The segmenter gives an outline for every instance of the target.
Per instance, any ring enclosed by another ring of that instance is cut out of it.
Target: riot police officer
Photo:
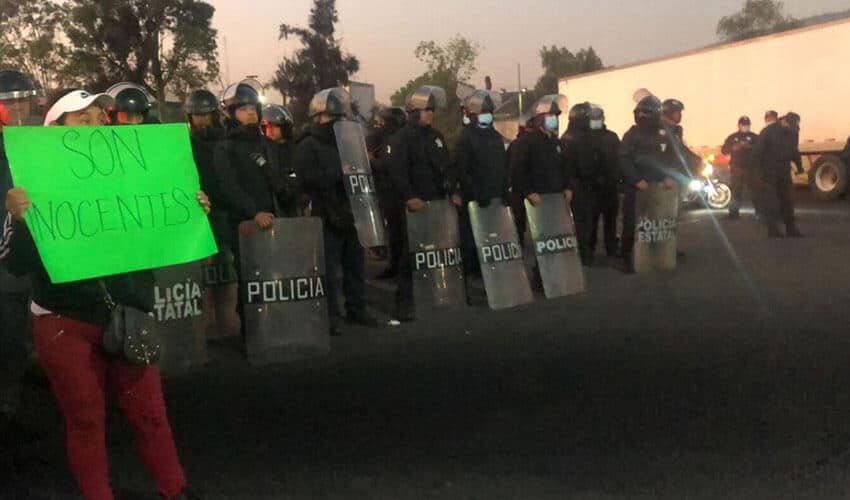
[[[677,140],[672,145],[674,149],[678,149],[682,154],[682,158],[678,163],[682,172],[682,177],[680,177],[680,184],[685,185],[701,167],[703,163],[702,158],[685,145],[683,127],[681,126],[682,118],[682,113],[685,109],[684,103],[676,99],[667,99],[662,104],[662,123]],[[683,160],[686,165],[681,165]]]
[[[623,177],[625,192],[623,207],[623,230],[621,240],[621,254],[625,262],[624,270],[628,273],[634,273],[632,258],[635,240],[636,218],[636,192],[648,190],[650,182],[663,182],[667,189],[674,189],[676,185],[675,179],[679,174],[679,162],[674,149],[674,141],[678,140],[668,132],[662,121],[662,106],[658,99],[653,96],[647,96],[639,101],[634,111],[635,125],[624,135],[620,148],[620,165]]]
[[[611,258],[617,254],[616,221],[618,209],[618,197],[617,186],[619,175],[618,159],[619,137],[604,128],[604,111],[586,102],[575,105],[570,111],[568,128],[562,139],[563,147],[569,171],[575,174],[575,194],[572,205],[576,226],[580,254],[583,265],[593,265],[600,216],[604,215],[605,244],[607,255]]]
[[[302,198],[301,191],[297,178],[292,159],[294,147],[293,143],[294,121],[289,111],[284,106],[276,104],[268,104],[263,107],[261,124],[267,143],[268,161],[276,170],[277,174],[270,177],[271,185],[276,197],[278,215],[285,217],[295,217],[301,214],[303,209],[306,204]]]
[[[375,186],[379,197],[380,207],[385,220],[388,234],[388,267],[378,275],[378,279],[392,279],[396,277],[399,269],[399,261],[402,254],[407,251],[404,246],[405,240],[402,231],[405,223],[399,219],[404,215],[403,211],[394,195],[390,176],[387,146],[392,136],[405,125],[407,118],[406,113],[402,107],[384,107],[378,113],[376,123],[366,140]]]
[[[484,209],[493,201],[507,205],[510,203],[508,170],[509,158],[504,145],[504,139],[493,126],[493,114],[495,110],[495,102],[490,92],[485,90],[477,90],[465,100],[465,112],[472,124],[463,128],[455,145],[451,172],[449,180],[454,202],[461,207],[459,221],[463,251],[463,259],[468,269],[478,270],[477,252],[466,202],[475,201]]]
[[[0,435],[11,431],[6,427],[16,412],[20,397],[22,376],[28,363],[30,339],[29,332],[29,279],[16,277],[6,269],[5,264],[0,264]],[[4,145],[3,132],[5,127],[33,124],[39,88],[31,78],[16,70],[1,70],[0,75],[0,193],[6,194],[12,187],[12,180]],[[9,251],[8,242],[11,237],[11,217],[7,217],[5,203],[0,206],[0,259]]]
[[[388,160],[395,197],[400,207],[401,218],[405,223],[402,232],[405,250],[400,257],[396,296],[397,316],[400,321],[410,321],[414,320],[412,269],[407,241],[406,210],[415,212],[423,208],[425,202],[446,199],[449,194],[447,177],[450,160],[449,152],[443,135],[432,126],[436,110],[446,107],[446,95],[443,88],[425,85],[420,87],[406,99],[407,124],[390,139],[388,150]]]
[[[150,114],[155,100],[151,94],[143,87],[137,84],[129,82],[121,82],[107,89],[106,94],[113,98],[114,104],[107,111],[109,123],[115,125],[136,125],[146,123],[158,123]]]
[[[312,204],[313,215],[320,217],[323,222],[326,268],[326,293],[330,315],[331,335],[341,335],[339,305],[337,295],[341,286],[337,274],[341,266],[343,277],[342,288],[345,296],[346,322],[366,326],[377,326],[377,320],[367,312],[365,300],[365,252],[358,239],[353,213],[344,182],[343,169],[334,129],[335,122],[351,114],[350,99],[347,92],[340,88],[330,88],[313,95],[309,108],[311,123],[304,135],[297,142],[294,157],[294,164],[297,175]]]
[[[730,205],[728,218],[734,220],[740,218],[740,208],[743,201],[745,188],[750,190],[751,196],[755,201],[756,196],[754,193],[752,176],[754,172],[752,157],[752,150],[758,137],[751,129],[751,122],[748,116],[741,116],[738,121],[738,131],[727,137],[722,147],[722,154],[731,156],[730,166],[731,180],[732,200]]]
[[[765,128],[760,135],[753,149],[753,164],[757,166],[764,190],[762,206],[768,229],[768,238],[779,238],[783,236],[778,226],[780,219],[786,226],[786,237],[801,237],[802,235],[796,225],[794,204],[792,197],[793,184],[789,164],[793,163],[798,173],[803,173],[799,144],[800,116],[794,112],[790,112],[777,121]]]
[[[208,196],[215,208],[214,213],[221,213],[221,209],[224,205],[224,198],[215,169],[214,156],[218,142],[223,139],[224,133],[221,122],[219,103],[215,95],[207,90],[195,90],[188,95],[184,104],[186,119],[190,129],[190,137],[194,160],[198,170],[201,188]],[[213,223],[213,228],[217,241],[223,241],[226,226],[222,220],[219,224]],[[211,221],[215,222],[217,219],[213,217],[211,212]]]

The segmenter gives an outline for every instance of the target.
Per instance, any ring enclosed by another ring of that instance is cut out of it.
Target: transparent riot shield
[[[367,248],[386,245],[386,239],[383,219],[379,207],[379,201],[375,187],[370,165],[362,126],[357,121],[341,120],[334,124],[335,135],[341,161],[346,189],[351,205],[359,240],[362,246]]]
[[[275,219],[273,229],[261,232],[252,221],[245,221],[240,226],[241,282],[240,290],[244,317],[246,349],[249,361],[256,364],[302,359],[324,354],[329,351],[329,336],[328,309],[325,291],[325,265],[323,237],[321,219],[312,217]]]
[[[540,203],[534,207],[527,199],[525,203],[528,221],[545,296],[550,299],[580,293],[585,290],[585,278],[579,255],[574,222],[572,215],[562,193],[542,195]]]
[[[522,250],[511,211],[501,200],[496,199],[486,208],[480,207],[477,202],[469,202],[469,213],[483,278],[490,309],[504,309],[532,302],[533,296],[525,269]]]
[[[416,212],[407,212],[407,227],[410,257],[413,276],[414,301],[418,318],[425,318],[436,309],[462,307],[466,306],[466,298],[457,210],[448,200],[426,202],[424,208]]]
[[[207,363],[207,351],[205,325],[203,263],[199,262],[154,269],[154,308],[153,313],[157,321],[159,338],[162,344],[162,355],[159,365],[164,373],[181,373]]]
[[[677,189],[666,189],[662,183],[652,183],[648,190],[636,192],[636,215],[635,242],[633,254],[635,272],[644,273],[675,270],[677,263],[677,242],[679,197]]]

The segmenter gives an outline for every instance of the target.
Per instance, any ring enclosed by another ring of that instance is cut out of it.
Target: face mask
[[[591,120],[590,123],[590,128],[593,130],[600,130],[604,127],[604,122],[601,120]]]
[[[547,130],[551,132],[558,130],[559,121],[557,116],[551,115],[547,115],[545,118],[544,125]]]
[[[747,125],[743,126],[742,127],[742,132],[745,133],[749,133],[751,130],[751,126]]]
[[[469,125],[471,122],[470,118],[466,115],[464,115],[462,119],[462,122],[464,126]]]
[[[478,122],[480,125],[487,126],[491,125],[493,122],[493,115],[490,113],[486,113],[484,114],[480,114],[478,117]]]

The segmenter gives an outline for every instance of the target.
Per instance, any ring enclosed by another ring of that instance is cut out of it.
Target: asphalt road
[[[507,312],[490,312],[482,303],[463,312],[434,316],[410,325],[376,330],[348,329],[327,358],[259,368],[249,368],[226,342],[213,347],[213,362],[201,371],[165,381],[171,421],[190,480],[206,499],[705,499],[847,498],[850,461],[850,341],[848,330],[850,291],[850,202],[817,203],[803,199],[800,204],[800,227],[809,237],[798,240],[768,240],[750,213],[738,222],[718,221],[708,212],[690,212],[681,224],[679,245],[687,254],[676,273],[631,277],[602,266],[588,270],[589,292],[577,297],[537,303]],[[47,399],[33,398],[41,440],[15,446],[0,455],[10,479],[0,486],[0,498],[76,498],[65,464],[60,420]],[[126,425],[114,408],[110,415],[109,442],[115,486],[128,498],[154,498],[152,485],[139,466]]]

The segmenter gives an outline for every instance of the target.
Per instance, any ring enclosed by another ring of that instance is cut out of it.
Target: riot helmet
[[[473,94],[468,97],[464,106],[468,113],[473,115],[477,115],[494,112],[496,108],[496,104],[491,92],[484,90],[476,90]]]
[[[570,110],[568,116],[569,124],[570,126],[575,128],[584,129],[588,128],[590,124],[590,119],[591,107],[589,102],[585,102],[574,105]]]
[[[326,115],[335,120],[348,116],[352,114],[350,94],[343,87],[336,87],[323,90],[314,95],[310,103],[309,110],[309,117],[315,120],[319,120],[320,115]]]
[[[237,122],[236,117],[236,110],[241,107],[246,106],[254,106],[256,111],[258,122],[262,113],[260,98],[259,94],[255,87],[244,82],[240,82],[227,87],[222,94],[221,99],[221,104],[224,112],[228,119],[235,123]]]
[[[662,111],[662,103],[654,96],[650,95],[640,99],[634,110],[635,123],[639,125],[648,125],[652,124],[656,125],[660,122]]]
[[[220,119],[219,115],[220,111],[218,99],[210,91],[203,89],[191,91],[184,101],[184,111],[186,115],[186,119],[192,129],[196,128],[196,122],[200,121],[205,123],[200,123],[197,127],[220,127]]]
[[[384,107],[377,113],[378,121],[382,123],[385,131],[394,131],[404,126],[406,119],[406,114],[403,108],[399,107]]]
[[[40,94],[40,90],[32,79],[26,75],[16,70],[1,70],[0,75],[0,129],[4,125],[22,125],[31,123],[37,111],[37,99]]]
[[[294,121],[288,109],[281,105],[275,104],[266,104],[262,110],[262,119],[261,124],[265,135],[273,140],[289,140],[293,138]],[[279,136],[274,129],[279,128]]]
[[[423,85],[406,98],[405,108],[408,113],[416,111],[434,111],[438,109],[443,109],[446,107],[447,99],[445,90],[441,87],[428,85]]]
[[[662,114],[668,121],[675,125],[680,125],[682,118],[682,112],[685,108],[684,104],[680,101],[676,99],[667,99],[662,104]]]
[[[599,130],[604,129],[605,125],[605,118],[604,109],[600,106],[594,103],[590,103],[590,113],[589,117],[590,123],[590,128],[593,130]]]
[[[568,102],[565,96],[558,94],[550,94],[542,97],[535,103],[532,112],[535,117],[549,114],[559,116],[568,106]]]

